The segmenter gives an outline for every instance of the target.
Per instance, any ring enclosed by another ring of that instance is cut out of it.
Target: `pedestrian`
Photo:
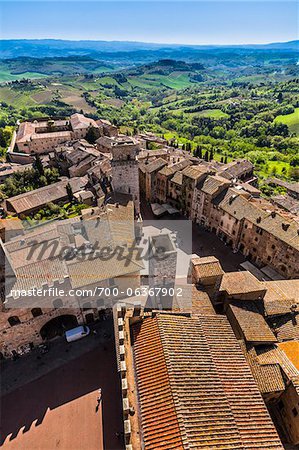
[[[102,398],[102,389],[100,389],[98,390],[98,394],[97,401],[98,405],[100,405]]]

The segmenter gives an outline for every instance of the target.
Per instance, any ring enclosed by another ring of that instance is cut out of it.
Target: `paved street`
[[[113,336],[103,340],[101,336],[90,336],[80,341],[69,344],[62,339],[53,343],[49,353],[42,356],[42,369],[45,373],[36,380],[33,371],[41,361],[36,359],[36,354],[32,354],[19,360],[10,362],[14,367],[15,387],[8,384],[8,375],[13,373],[11,367],[4,367],[2,384],[4,389],[10,392],[1,397],[1,437],[4,450],[51,450],[56,449],[71,450],[121,450],[123,446],[122,441],[115,435],[122,432],[122,421],[121,398],[119,379],[117,371]],[[101,408],[96,412],[98,388],[102,388],[102,401]],[[112,320],[109,325],[112,332]],[[28,381],[31,373],[32,381]]]

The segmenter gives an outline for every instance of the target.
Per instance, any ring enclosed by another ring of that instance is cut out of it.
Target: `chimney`
[[[290,226],[290,224],[282,223],[282,229],[285,231],[287,231]]]
[[[274,211],[271,212],[271,217],[274,218],[276,217],[276,212]]]
[[[257,223],[260,223],[261,221],[261,216],[259,216],[256,220]]]

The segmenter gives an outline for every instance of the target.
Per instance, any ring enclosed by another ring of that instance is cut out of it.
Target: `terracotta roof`
[[[278,344],[278,346],[287,356],[299,372],[299,337],[298,340],[293,341],[289,341],[281,343]]]
[[[298,231],[299,227],[297,222],[294,220],[288,219],[277,213],[273,214],[270,213],[261,208],[260,204],[255,201],[250,201],[243,196],[235,189],[231,188],[219,204],[220,208],[238,220],[246,219],[260,228],[271,234],[297,250],[299,250],[299,238]],[[271,209],[271,204],[268,205]]]
[[[19,126],[17,131],[16,138],[16,143],[29,141],[31,136],[35,131],[35,125],[31,122],[22,122]]]
[[[29,290],[34,287],[38,288],[42,288],[46,284],[52,285],[55,281],[60,280],[58,281],[63,282],[68,273],[66,267],[65,262],[60,258],[56,258],[54,259],[45,259],[16,269],[16,273],[17,281],[13,287],[14,290]]]
[[[261,348],[261,349],[257,348],[257,353],[258,363],[261,365],[275,364],[278,363],[287,378],[292,381],[293,384],[299,395],[299,371],[293,363],[293,359],[290,359],[286,352],[281,348],[279,346],[280,344],[274,345],[270,347],[266,347],[265,349]]]
[[[221,176],[229,179],[238,178],[242,176],[245,173],[249,171],[253,170],[254,166],[250,161],[246,160],[238,160],[231,163],[229,163],[228,167],[223,170],[220,174]]]
[[[207,194],[211,195],[215,195],[220,189],[222,187],[224,188],[229,186],[230,185],[230,181],[220,176],[215,175],[213,176],[208,176],[206,180],[205,180],[201,189],[201,191]]]
[[[103,260],[103,258],[95,257],[92,259],[86,259],[83,261],[75,262],[67,265],[72,287],[76,288],[94,284],[106,280],[127,275],[128,277],[132,274],[140,272],[144,267],[141,262],[133,261],[131,256],[126,257],[125,253],[120,261],[116,256],[107,260]]]
[[[13,230],[23,230],[23,224],[21,220],[17,218],[12,218],[10,219],[0,219],[0,230],[12,231]]]
[[[240,328],[244,336],[244,338],[247,342],[264,343],[270,343],[277,342],[276,338],[256,305],[256,302],[252,301],[235,301],[229,304],[228,308],[232,313]]]
[[[207,168],[203,166],[195,165],[187,167],[182,171],[183,175],[194,180],[196,180],[200,178],[203,175],[208,172]]]
[[[145,167],[146,174],[147,173],[151,173],[159,170],[163,167],[167,165],[167,163],[164,159],[160,158],[158,158],[148,163]]]
[[[260,364],[257,355],[255,348],[251,346],[247,349],[244,342],[240,341],[240,344],[247,361],[251,369],[253,375],[262,394],[280,392],[284,391],[285,385],[283,378],[282,373],[280,366],[277,362],[273,362],[266,364]]]
[[[265,291],[265,288],[262,283],[253,276],[250,272],[246,271],[240,271],[238,272],[234,272],[224,273],[219,290],[222,291],[226,291],[228,295],[233,295],[244,294],[254,292],[261,292],[262,297]]]
[[[167,155],[167,150],[165,149],[156,149],[152,150],[141,150],[138,155],[138,160],[142,160],[143,159],[157,157]]]
[[[50,202],[57,201],[66,197],[67,197],[66,187],[68,183],[72,186],[73,193],[77,192],[81,190],[86,186],[88,181],[87,177],[74,177],[70,179],[65,179],[47,186],[9,198],[6,201],[7,205],[10,205],[17,214],[20,214],[29,210],[38,208]]]
[[[219,261],[216,257],[212,256],[207,256],[209,257],[204,257],[192,258],[192,263],[199,279],[210,277],[219,276],[223,274],[223,270]]]
[[[292,314],[290,313],[283,316],[277,318],[275,324],[273,324],[273,327],[278,340],[279,342],[296,339],[299,339],[299,312],[297,312]]]
[[[75,113],[70,118],[71,125],[73,130],[85,128],[89,128],[91,126],[95,128],[98,128],[98,126],[94,119],[86,117],[83,114]]]
[[[269,316],[281,315],[290,313],[291,307],[292,305],[297,304],[299,305],[299,280],[278,280],[276,281],[271,281],[263,282],[264,286],[267,290],[263,300],[266,315]]]
[[[160,335],[157,320],[147,319],[144,322],[133,327],[134,339],[134,349],[136,369],[138,376],[139,402],[140,401],[142,421],[142,433],[146,449],[184,449],[181,432],[175,408],[173,394],[169,381],[169,377],[165,359],[163,346]]]
[[[184,160],[180,162],[172,165],[163,167],[159,172],[159,174],[167,176],[170,176],[183,169],[191,164],[190,161]]]
[[[272,178],[267,180],[267,181],[269,184],[273,184],[284,187],[288,190],[297,194],[299,194],[299,183],[297,182],[288,182],[281,180],[277,178]]]
[[[287,194],[286,195],[282,195],[272,196],[270,201],[287,211],[288,211],[295,215],[299,216],[299,204],[298,200],[294,198]]]
[[[192,314],[207,315],[216,315],[213,305],[207,293],[203,291],[199,290],[193,285],[192,288]]]
[[[168,314],[159,314],[154,318],[149,318],[133,326],[135,360],[144,449],[182,449],[236,449],[241,450],[266,449],[282,449],[282,446],[246,360],[226,318],[218,316],[206,316],[186,317]]]
[[[173,177],[172,176],[171,182],[176,184],[178,185],[182,185],[183,175],[184,174],[180,171],[178,172],[176,172]]]

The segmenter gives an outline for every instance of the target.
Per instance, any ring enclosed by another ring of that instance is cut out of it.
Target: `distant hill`
[[[180,59],[180,55],[186,55],[189,59],[191,54],[195,54],[199,51],[236,52],[234,51],[266,50],[270,51],[277,50],[288,52],[296,52],[299,48],[299,41],[294,41],[279,43],[274,43],[259,45],[228,45],[220,46],[198,45],[162,44],[135,42],[103,41],[77,41],[46,39],[36,40],[0,40],[0,59],[9,58],[14,58],[22,56],[42,58],[43,57],[62,57],[78,55],[79,56],[88,55],[97,59],[101,58],[112,60],[116,58],[124,60],[128,58],[129,54],[136,59],[140,60],[150,58],[154,60],[166,58]]]

